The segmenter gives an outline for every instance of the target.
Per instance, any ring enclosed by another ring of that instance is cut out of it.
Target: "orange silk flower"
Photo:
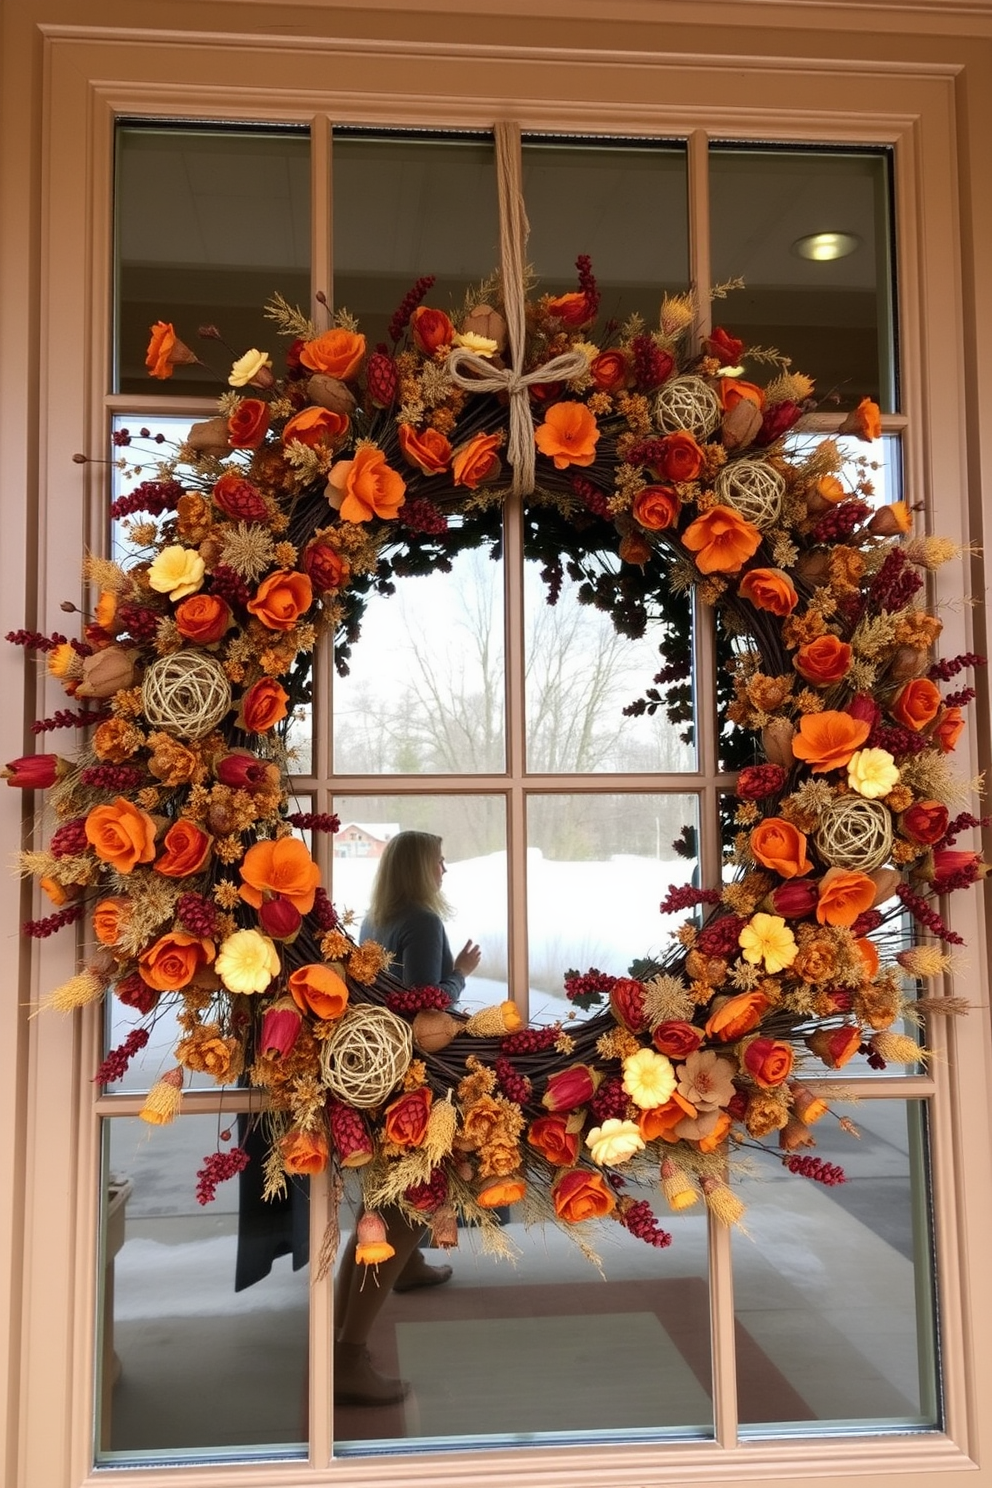
[[[137,865],[151,862],[155,856],[156,825],[151,816],[120,795],[112,804],[97,806],[88,813],[85,822],[85,835],[98,859],[108,863],[121,874],[130,874]]]
[[[748,559],[754,555],[761,543],[761,533],[731,508],[717,505],[711,508],[695,519],[686,530],[682,538],[684,545],[696,555],[696,567],[703,573],[737,573]]]
[[[849,928],[861,914],[872,907],[875,898],[876,884],[867,875],[858,871],[831,868],[820,881],[816,917],[819,923]]]
[[[253,599],[248,602],[247,608],[263,625],[272,630],[287,631],[292,630],[298,619],[311,605],[313,598],[312,581],[307,575],[296,570],[279,570],[266,577],[260,584]]]
[[[402,423],[398,429],[398,440],[402,454],[407,461],[427,476],[443,473],[447,469],[452,457],[452,447],[446,437],[437,430],[429,427],[419,432],[410,423]]]
[[[361,523],[369,520],[373,515],[385,520],[393,519],[405,501],[406,486],[402,477],[389,466],[382,450],[364,444],[357,450],[354,459],[340,461],[332,467],[329,478],[329,485],[341,494],[340,514],[343,520],[354,523]]]
[[[333,328],[315,339],[306,343],[300,353],[300,361],[308,370],[346,381],[357,373],[365,354],[366,342],[363,335],[340,328]]]
[[[348,987],[344,980],[328,966],[318,963],[311,963],[297,969],[288,977],[288,985],[291,996],[302,1012],[311,1012],[322,1021],[332,1021],[341,1017],[347,1008],[349,997]]]
[[[599,1174],[578,1168],[565,1173],[554,1185],[551,1194],[556,1215],[570,1224],[607,1215],[615,1208],[616,1201]]]
[[[452,475],[454,484],[473,490],[486,479],[498,472],[500,464],[499,451],[502,440],[499,434],[484,434],[480,433],[456,448],[452,456]]]
[[[776,872],[784,879],[799,877],[809,872],[813,866],[806,854],[807,836],[784,818],[770,817],[763,820],[750,834],[750,845],[752,853],[757,861]]]
[[[818,686],[828,686],[842,679],[849,670],[853,654],[851,645],[830,634],[824,634],[800,647],[795,655],[795,668],[804,679]]]
[[[639,525],[648,530],[659,531],[671,527],[677,519],[681,505],[678,494],[672,487],[663,485],[654,485],[643,488],[633,499],[632,515]]]
[[[757,1026],[770,1005],[767,997],[761,991],[749,991],[724,999],[716,1005],[705,1025],[706,1037],[716,1038],[723,1042],[733,1041]]]
[[[526,1192],[527,1184],[522,1178],[512,1176],[495,1179],[476,1195],[476,1201],[482,1208],[498,1208],[518,1202]]]
[[[328,1144],[325,1135],[318,1130],[304,1132],[295,1127],[280,1140],[279,1149],[285,1171],[291,1174],[319,1174],[324,1170],[328,1157]]]
[[[792,750],[795,756],[810,765],[814,774],[845,767],[855,752],[868,738],[870,726],[867,721],[855,719],[847,713],[828,710],[818,714],[808,714],[803,717],[798,731],[792,741]]]
[[[781,617],[789,615],[795,608],[798,602],[798,595],[788,575],[779,568],[756,568],[747,572],[741,580],[738,591],[741,597],[751,602],[755,607]]]
[[[350,420],[346,415],[317,406],[311,406],[303,409],[288,420],[282,432],[282,442],[286,444],[295,441],[312,449],[322,445],[330,446],[347,432]]]
[[[140,975],[149,986],[159,991],[178,990],[188,985],[199,970],[214,961],[215,955],[214,942],[183,931],[171,931],[161,937],[139,957]]]
[[[890,713],[904,726],[918,732],[927,726],[939,713],[942,701],[939,690],[933,682],[926,678],[918,678],[906,683],[890,706]]]
[[[594,416],[584,404],[572,401],[565,401],[548,408],[545,421],[534,432],[535,441],[541,453],[553,459],[556,469],[564,469],[571,465],[588,466],[593,462],[600,433]]]
[[[267,896],[281,895],[289,900],[302,915],[312,911],[317,887],[320,883],[320,869],[313,861],[305,844],[294,836],[260,841],[249,848],[239,869],[243,882],[239,896],[255,908],[259,908]]]
[[[179,818],[169,828],[163,840],[164,851],[155,864],[155,871],[167,877],[179,878],[201,871],[210,857],[213,839],[194,822],[186,818]]]

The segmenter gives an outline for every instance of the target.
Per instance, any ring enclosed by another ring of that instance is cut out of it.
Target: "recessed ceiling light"
[[[796,240],[792,246],[795,253],[807,259],[823,262],[845,257],[856,251],[861,246],[861,238],[851,233],[829,231],[812,234]]]

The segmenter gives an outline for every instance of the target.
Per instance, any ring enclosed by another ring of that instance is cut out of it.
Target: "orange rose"
[[[849,493],[847,489],[837,476],[828,474],[818,478],[814,487],[812,504],[814,516],[825,509],[838,504],[845,500]]]
[[[551,1114],[536,1119],[527,1130],[527,1141],[552,1165],[570,1167],[578,1157],[582,1133],[568,1130],[568,1119],[565,1115]]]
[[[596,306],[592,304],[584,291],[572,291],[556,297],[548,297],[545,303],[548,314],[559,320],[564,326],[575,328],[588,324],[595,316]]]
[[[334,1021],[342,1016],[348,1004],[349,994],[347,983],[327,965],[315,963],[303,966],[292,972],[288,979],[288,988],[293,999],[302,1012],[310,1012],[323,1021]]]
[[[860,914],[874,906],[876,887],[872,879],[859,871],[831,868],[820,881],[816,917],[819,923],[850,928]]]
[[[272,630],[287,631],[292,630],[301,615],[310,607],[313,597],[311,580],[306,574],[293,570],[281,570],[267,576],[259,586],[253,599],[248,602],[247,608],[263,625]]]
[[[663,530],[672,526],[677,519],[681,506],[677,492],[671,486],[653,485],[643,489],[635,496],[632,507],[632,516],[643,528],[653,531]]]
[[[755,607],[781,617],[789,615],[795,608],[798,602],[798,595],[788,575],[779,568],[755,568],[746,573],[740,583],[738,592],[741,597],[751,602]]]
[[[641,1111],[638,1116],[638,1126],[641,1134],[646,1142],[660,1138],[664,1140],[674,1140],[673,1131],[685,1117],[694,1118],[697,1114],[697,1108],[676,1090],[669,1100],[661,1106]]]
[[[328,1143],[325,1134],[318,1130],[304,1132],[298,1128],[294,1128],[279,1141],[279,1149],[285,1171],[290,1174],[313,1175],[323,1172],[328,1160]]]
[[[693,521],[686,530],[682,539],[685,546],[696,555],[696,567],[703,573],[737,573],[746,561],[754,555],[761,543],[761,533],[731,508],[717,505],[711,508]]]
[[[138,864],[150,863],[154,859],[156,826],[151,816],[120,795],[112,804],[95,807],[88,814],[85,821],[85,835],[99,860],[109,863],[119,874],[130,874]]]
[[[855,752],[866,740],[871,730],[870,724],[843,712],[827,710],[818,714],[807,714],[802,718],[799,729],[792,741],[792,750],[795,756],[809,764],[815,774],[845,767]]]
[[[557,1180],[551,1191],[556,1216],[568,1223],[576,1223],[608,1215],[615,1207],[616,1201],[600,1174],[581,1169],[573,1169]]]
[[[840,433],[852,433],[865,440],[871,441],[881,436],[881,422],[879,406],[871,399],[867,397],[861,399],[858,406],[844,421],[839,429]]]
[[[659,454],[652,457],[651,466],[659,476],[666,480],[678,482],[695,480],[702,468],[704,457],[703,451],[692,434],[686,431],[679,431],[665,436],[655,444]]]
[[[517,1202],[524,1197],[527,1187],[526,1183],[521,1177],[512,1176],[495,1179],[486,1185],[476,1196],[476,1201],[481,1207],[489,1209],[500,1208]]]
[[[146,355],[145,364],[151,376],[161,380],[171,378],[174,366],[198,363],[198,358],[175,334],[172,324],[158,321],[151,328],[149,344]]]
[[[294,440],[308,447],[331,446],[347,432],[350,422],[347,416],[321,407],[308,406],[288,420],[282,431],[282,443],[287,444]]]
[[[242,699],[238,726],[251,733],[265,733],[278,722],[287,717],[289,696],[285,690],[274,678],[264,677],[247,690]]]
[[[556,469],[564,469],[571,465],[586,466],[593,464],[600,435],[595,417],[584,404],[572,401],[566,401],[554,405],[548,409],[545,421],[534,432],[535,441],[541,453],[553,459]]]
[[[719,1039],[722,1043],[734,1041],[757,1026],[770,1006],[768,998],[759,991],[750,991],[717,1001],[704,1029],[707,1037]]]
[[[365,354],[366,344],[364,335],[339,328],[332,328],[314,340],[306,342],[300,352],[300,361],[309,371],[323,373],[345,382],[357,373]]]
[[[260,399],[243,398],[230,415],[227,422],[229,446],[235,449],[245,448],[256,449],[260,447],[269,428],[271,416],[269,405]]]
[[[825,687],[836,683],[848,673],[852,658],[852,647],[831,634],[824,634],[800,647],[795,656],[795,668],[804,679],[818,686]]]
[[[183,637],[203,646],[209,646],[220,640],[232,623],[231,610],[225,601],[211,594],[197,593],[181,601],[175,610],[174,617],[177,629]]]
[[[213,839],[194,822],[184,818],[180,818],[169,827],[163,840],[164,851],[155,864],[155,871],[165,876],[178,878],[199,872],[206,864],[210,857]]]
[[[171,931],[161,937],[139,957],[140,975],[146,984],[158,991],[180,990],[188,985],[202,967],[213,962],[215,955],[214,941],[181,931]]]
[[[497,434],[478,434],[454,451],[452,459],[452,469],[454,484],[473,490],[486,479],[498,472],[500,465],[498,451],[501,446],[501,436]]]
[[[865,981],[872,981],[879,970],[880,962],[879,952],[874,942],[866,937],[856,938],[855,943],[864,965]]]
[[[414,342],[420,351],[430,357],[440,346],[450,346],[455,334],[454,327],[448,316],[442,311],[426,306],[420,305],[412,312],[409,323]]]
[[[322,593],[333,592],[345,586],[350,578],[350,567],[346,559],[329,544],[314,540],[304,551],[302,560],[304,570],[317,590]]]
[[[438,430],[429,427],[418,433],[413,425],[404,423],[399,425],[398,440],[402,454],[407,461],[427,476],[443,473],[451,462],[452,450],[450,443]]]
[[[598,390],[610,393],[626,387],[631,377],[630,367],[626,356],[621,352],[613,350],[601,353],[591,361],[589,371],[593,382]]]
[[[743,1067],[752,1080],[763,1089],[772,1089],[784,1083],[792,1072],[794,1061],[794,1053],[790,1046],[782,1041],[759,1037],[747,1042],[743,1052]]]
[[[750,382],[737,378],[721,377],[718,382],[718,393],[722,407],[727,413],[744,400],[750,403],[760,410],[765,406],[765,395],[762,389]]]
[[[131,901],[123,896],[114,896],[97,902],[92,914],[92,922],[94,933],[101,944],[112,947],[118,944],[131,912]]]
[[[303,841],[293,836],[256,842],[246,853],[239,870],[243,883],[239,892],[242,899],[257,910],[265,898],[280,895],[289,900],[302,915],[312,911],[316,891],[321,879],[320,870]]]
[[[426,1136],[433,1094],[425,1087],[420,1087],[403,1095],[386,1107],[384,1114],[384,1128],[386,1139],[399,1145],[414,1148],[422,1146]]]
[[[340,461],[332,467],[329,477],[329,499],[332,491],[340,495],[340,514],[343,520],[354,523],[364,523],[374,515],[386,520],[394,518],[405,500],[406,485],[401,476],[389,466],[382,450],[364,444],[357,450],[354,459]]]
[[[750,837],[751,852],[758,862],[776,872],[784,879],[800,877],[809,872],[813,866],[806,854],[807,836],[784,818],[768,817],[752,830]]]
[[[860,1028],[852,1025],[843,1025],[834,1029],[820,1029],[805,1039],[806,1046],[821,1059],[824,1064],[831,1068],[839,1068],[848,1062],[858,1050],[862,1042]],[[808,1123],[811,1118],[807,1115],[805,1119]]]
[[[889,712],[902,725],[918,732],[923,729],[937,717],[941,707],[941,695],[935,684],[927,678],[918,678],[906,683],[890,706]]]
[[[961,708],[957,706],[952,706],[944,709],[933,731],[933,736],[942,752],[949,752],[953,751],[965,727],[965,721],[963,717]]]

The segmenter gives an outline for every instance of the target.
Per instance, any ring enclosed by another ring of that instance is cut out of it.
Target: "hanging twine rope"
[[[522,372],[526,324],[524,278],[526,240],[529,233],[520,180],[520,132],[517,124],[502,121],[495,126],[498,195],[500,207],[500,260],[510,362],[509,368],[498,368],[489,360],[465,350],[454,348],[448,359],[448,374],[456,385],[474,393],[508,394],[509,404],[509,434],[506,458],[512,470],[511,492],[517,497],[533,493],[535,476],[534,428],[528,388],[539,383],[566,382],[587,372],[587,358],[580,352],[567,352],[526,373]]]

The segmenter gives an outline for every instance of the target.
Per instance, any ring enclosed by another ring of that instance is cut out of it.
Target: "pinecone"
[[[212,495],[213,502],[223,513],[233,519],[248,522],[256,522],[265,520],[269,514],[267,506],[259,491],[247,480],[229,474],[221,478],[215,486]]]
[[[622,1080],[618,1077],[604,1079],[590,1101],[590,1109],[597,1122],[613,1119],[626,1120],[628,1115],[629,1099],[623,1088]]]
[[[175,914],[188,933],[211,939],[217,931],[218,913],[215,904],[196,893],[190,892],[181,896],[177,902]]]
[[[728,915],[706,925],[700,932],[696,940],[696,949],[708,957],[720,957],[735,953],[739,948],[739,935],[746,922],[744,918],[736,915]]]
[[[375,351],[369,356],[366,367],[367,386],[370,399],[375,406],[385,409],[391,406],[395,399],[398,385],[398,373],[394,360],[383,352]]]
[[[370,1160],[373,1154],[372,1143],[362,1117],[355,1110],[339,1101],[331,1100],[327,1107],[331,1139],[339,1154],[342,1167],[358,1167]]]
[[[87,851],[89,845],[85,832],[85,818],[79,817],[63,824],[54,832],[49,845],[49,849],[54,857],[58,858],[81,855]]]

